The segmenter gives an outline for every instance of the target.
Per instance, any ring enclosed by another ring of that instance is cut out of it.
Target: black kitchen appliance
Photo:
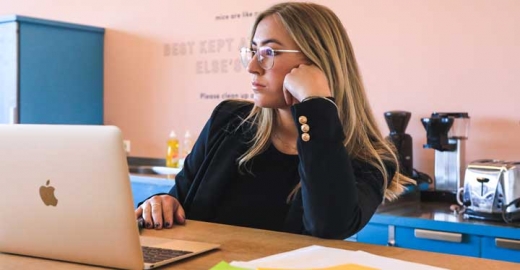
[[[416,185],[412,184],[405,186],[406,190],[399,198],[407,200],[410,199],[415,201],[419,200],[420,196],[419,191],[428,189],[429,185],[432,181],[431,177],[426,174],[414,169],[413,162],[413,140],[411,136],[405,132],[410,119],[411,119],[411,112],[398,110],[384,112],[384,116],[390,132],[388,136],[386,136],[386,140],[392,143],[396,147],[400,168],[400,173],[416,181]]]
[[[399,157],[401,173],[409,177],[413,177],[413,153],[412,138],[409,134],[405,133],[407,126],[411,117],[411,113],[407,111],[399,111],[389,111],[384,113],[385,119],[389,129],[390,133],[386,138],[388,140],[392,142],[396,148]]]

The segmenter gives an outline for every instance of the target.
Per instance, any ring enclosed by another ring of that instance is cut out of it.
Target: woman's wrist
[[[324,99],[330,102],[338,109],[338,108],[335,102],[334,101],[333,97],[315,96],[308,96],[300,101],[300,103],[303,103],[313,99]]]

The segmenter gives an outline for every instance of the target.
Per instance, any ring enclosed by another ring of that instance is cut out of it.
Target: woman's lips
[[[257,82],[252,82],[252,89],[254,90],[258,90],[262,88],[266,88],[264,87],[266,86]]]

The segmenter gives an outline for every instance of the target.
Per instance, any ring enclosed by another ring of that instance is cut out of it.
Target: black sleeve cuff
[[[297,127],[300,137],[304,142],[308,142],[315,140],[324,141],[343,141],[345,137],[338,113],[337,107],[330,100],[334,99],[328,97],[329,101],[324,98],[314,98],[301,103],[296,104],[291,107],[294,120]],[[307,132],[303,131],[306,128],[302,126],[306,124],[309,130]],[[306,136],[309,140],[306,141],[305,138]],[[309,135],[304,135],[305,132]]]

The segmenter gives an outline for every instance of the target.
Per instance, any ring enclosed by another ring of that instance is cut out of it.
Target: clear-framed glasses
[[[263,46],[256,49],[256,50],[244,47],[240,49],[240,54],[241,62],[246,69],[247,67],[255,55],[257,56],[257,60],[260,66],[265,70],[271,69],[274,65],[274,57],[279,53],[299,53],[302,51],[296,50],[275,50],[267,46]]]

